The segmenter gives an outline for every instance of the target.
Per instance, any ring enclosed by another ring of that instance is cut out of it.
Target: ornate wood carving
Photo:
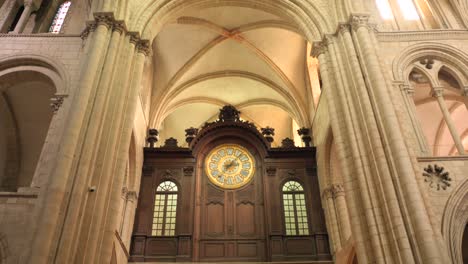
[[[311,147],[295,147],[291,139],[287,140],[281,148],[272,148],[267,138],[253,124],[240,120],[238,111],[230,105],[222,109],[217,121],[206,124],[198,133],[192,129],[186,130],[186,139],[191,148],[181,148],[171,139],[160,148],[145,148],[145,156],[143,174],[135,222],[130,261],[153,261],[157,260],[172,261],[181,259],[191,262],[196,252],[199,261],[221,262],[230,261],[290,261],[331,260],[319,192],[315,158],[315,149]],[[257,168],[254,177],[245,187],[229,190],[214,186],[205,175],[204,158],[212,149],[222,144],[238,144],[250,150],[256,161]],[[156,237],[151,235],[154,205],[154,187],[165,179],[176,179],[179,189],[179,199],[177,204],[176,235],[171,237]],[[310,236],[289,236],[285,235],[281,187],[289,178],[299,181],[304,185],[310,228]],[[262,129],[265,135],[272,132]]]

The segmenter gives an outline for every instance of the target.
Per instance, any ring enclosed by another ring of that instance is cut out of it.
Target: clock
[[[255,161],[251,153],[245,148],[236,144],[223,144],[211,150],[207,156],[205,162],[205,171],[210,181],[217,186],[226,189],[236,189],[244,186],[252,180],[255,170]]]

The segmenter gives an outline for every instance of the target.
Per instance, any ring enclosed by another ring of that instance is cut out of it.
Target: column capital
[[[333,198],[333,195],[332,186],[331,186],[327,187],[327,188],[323,190],[322,195],[323,198],[328,199]]]
[[[64,95],[58,94],[56,95],[50,99],[50,105],[52,109],[54,114],[56,114],[62,105],[64,101],[64,100],[67,96],[68,95]]]
[[[312,56],[317,58],[321,55],[326,53],[328,50],[328,46],[322,41],[318,42],[314,42],[312,48],[311,54]]]
[[[442,97],[444,93],[444,88],[442,87],[433,87],[433,89],[432,96],[437,98],[438,97]]]
[[[351,31],[352,27],[351,24],[347,23],[338,23],[338,24],[336,32],[342,34],[346,33]]]
[[[333,194],[333,197],[344,196],[345,194],[344,186],[341,184],[335,184],[331,186],[331,190]]]
[[[125,22],[121,20],[114,20],[112,23],[112,30],[120,33],[121,34],[125,32],[127,32],[127,30]]]
[[[149,56],[151,52],[150,40],[145,40],[141,39],[137,44],[137,51],[140,53],[144,54],[145,56]]]
[[[131,201],[133,202],[137,201],[138,197],[137,193],[134,191],[127,191],[126,194],[126,199],[127,201]]]
[[[130,38],[130,43],[134,44],[135,46],[139,43],[141,39],[140,40],[140,36],[138,32],[128,32],[127,34]]]
[[[355,14],[351,14],[350,17],[349,22],[353,30],[357,30],[362,27],[368,28],[369,29],[370,28],[369,21],[370,16],[369,14],[361,13],[353,13]]]
[[[95,22],[97,25],[103,25],[107,27],[108,29],[112,28],[113,25],[115,21],[114,14],[111,12],[98,12],[94,13]]]

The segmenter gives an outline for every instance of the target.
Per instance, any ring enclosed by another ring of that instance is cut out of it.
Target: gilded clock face
[[[210,151],[205,161],[205,171],[210,181],[214,184],[225,189],[235,189],[243,186],[250,182],[253,177],[255,170],[255,161],[251,153],[243,147],[235,144],[223,144]]]

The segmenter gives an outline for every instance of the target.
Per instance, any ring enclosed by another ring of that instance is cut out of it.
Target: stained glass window
[[[284,184],[282,189],[283,195],[283,202],[285,225],[286,231],[286,235],[309,235],[309,229],[308,222],[306,205],[305,200],[304,190],[301,184],[295,181],[289,181]]]
[[[164,181],[156,188],[154,211],[153,217],[152,234],[154,236],[174,236],[175,234],[176,216],[178,189],[177,185],[171,181]]]
[[[62,27],[66,16],[71,5],[71,1],[65,1],[65,2],[61,4],[55,16],[49,29],[49,33],[53,33],[56,34],[60,33],[60,31]]]

